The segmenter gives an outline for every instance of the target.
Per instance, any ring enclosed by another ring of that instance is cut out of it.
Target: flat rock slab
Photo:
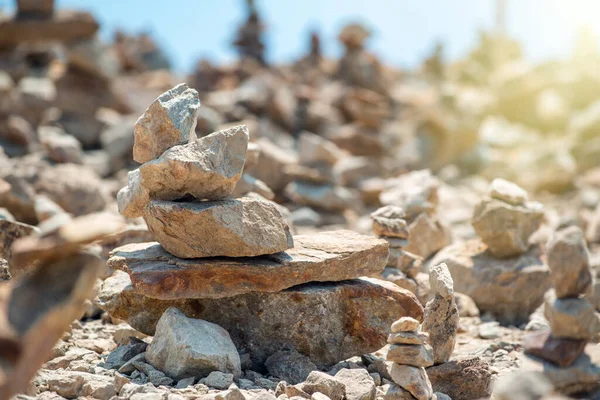
[[[134,288],[139,293],[149,297],[166,300],[193,298],[222,298],[252,292],[276,292],[299,284],[311,282],[338,281],[372,275],[383,271],[387,258],[387,244],[384,240],[348,231],[334,231],[308,235],[299,235],[294,237],[295,247],[287,251],[271,255],[252,258],[226,258],[180,259],[167,252],[157,242],[131,244],[115,249],[107,263],[108,267],[125,271],[129,274]]]
[[[289,231],[289,227],[274,203],[251,197],[218,201],[188,202],[151,201],[144,211],[144,219],[155,238],[169,253],[181,258],[194,258],[224,256],[231,257],[252,257],[284,251],[293,246],[293,240]]]
[[[127,274],[119,271],[105,281],[98,297],[99,305],[114,317],[126,320],[135,329],[150,335],[154,334],[157,322],[167,307],[176,307],[189,317],[202,319],[217,324],[228,331],[238,351],[249,353],[255,366],[260,366],[270,355],[291,346],[308,357],[319,367],[325,367],[354,356],[376,351],[385,345],[392,322],[403,316],[409,316],[421,321],[423,316],[423,307],[412,293],[389,282],[366,278],[334,283],[315,283],[298,286],[274,293],[254,292],[232,297],[217,299],[158,300],[136,293]]]

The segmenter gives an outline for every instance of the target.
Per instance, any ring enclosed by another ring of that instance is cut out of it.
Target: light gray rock
[[[345,396],[345,385],[339,380],[323,372],[317,371],[312,371],[308,376],[305,382],[299,385],[300,389],[310,395],[317,392],[323,393],[332,400],[342,400]]]
[[[545,301],[544,314],[550,325],[552,332],[552,336],[558,338],[585,339],[590,340],[600,332],[600,319],[593,306],[585,298],[575,298],[557,299],[555,292],[552,289],[545,294]]]
[[[488,190],[488,194],[491,198],[500,200],[509,204],[517,206],[517,205],[521,205],[528,201],[528,195],[526,191],[517,185],[513,183],[500,178],[497,178],[492,181]]]
[[[389,371],[391,377],[394,382],[409,392],[418,400],[430,400],[433,394],[431,383],[424,368],[410,366],[393,363]]]
[[[198,258],[219,256],[240,257],[248,257],[281,252],[293,247],[293,240],[287,224],[279,212],[270,202],[248,197],[218,201],[196,202],[183,202],[151,201],[144,211],[144,218],[150,231],[161,245],[170,253],[181,258]]]
[[[286,350],[278,351],[266,359],[265,366],[270,375],[271,375],[284,380],[289,383],[296,384],[304,381],[312,371],[317,370],[317,366],[307,357],[292,349],[293,350]]]
[[[155,367],[173,379],[181,379],[201,375],[205,375],[213,371],[231,373],[236,377],[241,375],[241,368],[239,355],[227,331],[215,324],[205,321],[186,317],[183,313],[176,308],[172,307],[166,310],[157,325],[155,335],[146,353],[146,359]]]
[[[284,192],[291,200],[300,205],[310,206],[333,212],[337,212],[356,207],[360,201],[358,195],[354,192],[344,187],[329,185],[319,185],[298,181],[290,182],[285,188]]]
[[[402,207],[406,214],[407,218],[411,218],[423,212],[433,214],[439,201],[438,194],[438,189],[440,185],[439,179],[432,174],[430,170],[425,169],[404,174],[396,178],[387,180],[384,191],[380,195],[380,200],[383,205],[394,205]]]
[[[434,364],[440,364],[448,361],[453,353],[455,345],[459,322],[459,314],[454,295],[453,281],[446,264],[443,263],[430,266],[429,271],[430,285],[435,297],[427,303],[422,328],[425,332],[429,333],[429,342],[433,348]]]
[[[174,146],[186,143],[195,136],[195,130],[200,102],[197,91],[190,88],[183,82],[159,96],[148,108],[135,124],[134,129],[135,140],[133,150],[134,160],[140,163],[145,163],[155,159],[168,149]]]
[[[394,333],[407,332],[411,332],[419,330],[420,322],[414,318],[408,317],[402,317],[394,322],[391,326],[391,331]]]
[[[425,213],[420,213],[408,226],[408,243],[402,250],[422,257],[426,259],[451,243],[451,234],[449,228],[436,217]]]
[[[385,384],[378,390],[376,399],[381,400],[413,400],[415,399],[410,392],[395,384]]]
[[[475,209],[472,220],[472,224],[476,232],[483,242],[487,245],[489,250],[495,257],[504,258],[516,256],[526,252],[530,245],[529,241],[530,237],[540,226],[544,218],[543,207],[538,203],[527,203],[523,205],[514,206],[502,201],[486,197]]]
[[[553,384],[540,372],[528,372],[518,371],[520,372],[504,375],[494,382],[492,391],[494,400],[521,400],[540,399],[547,395],[551,394],[553,390]]]
[[[38,134],[40,142],[51,160],[57,163],[69,163],[82,164],[82,150],[81,143],[74,137],[66,133],[61,128],[49,126],[43,126],[38,128]]]
[[[300,135],[298,139],[298,154],[299,162],[304,165],[326,164],[331,166],[333,165],[344,156],[344,152],[334,143],[322,137],[312,133],[304,131]]]
[[[406,222],[404,219],[405,214],[403,209],[401,207],[388,205],[380,208],[371,214],[370,216],[373,222],[373,230],[376,236],[396,237],[403,239],[408,239],[408,227]]]
[[[376,392],[376,385],[373,379],[366,370],[361,368],[353,369],[348,369],[344,368],[335,374],[335,379],[343,383],[345,387],[345,396],[346,400],[374,400]]]
[[[555,291],[558,298],[577,297],[587,291],[592,283],[592,277],[589,264],[589,255],[583,233],[579,227],[572,226],[556,232],[547,245],[547,258]]]
[[[228,129],[216,132],[186,144],[172,147],[166,151],[159,157],[140,166],[139,172],[128,178],[129,182],[118,194],[119,211],[124,215],[131,218],[142,216],[143,209],[150,199],[155,200],[175,200],[190,196],[200,200],[204,199],[215,200],[226,198],[232,194],[242,175],[248,142],[248,129],[244,126],[237,126]]]
[[[234,381],[234,375],[230,373],[226,373],[219,371],[212,371],[207,377],[203,379],[203,383],[207,386],[223,390],[229,388]]]

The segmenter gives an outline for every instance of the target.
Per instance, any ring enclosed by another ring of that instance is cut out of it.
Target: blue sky
[[[285,62],[295,59],[305,51],[307,46],[307,33],[310,28],[317,28],[322,34],[324,51],[330,56],[338,56],[342,51],[335,38],[340,28],[345,22],[356,21],[364,22],[376,32],[369,47],[386,62],[403,67],[413,67],[428,53],[437,39],[446,41],[448,57],[454,59],[464,55],[475,42],[478,29],[494,27],[494,0],[256,0],[268,27],[268,59]],[[59,7],[91,10],[102,24],[102,36],[109,38],[115,28],[120,27],[129,32],[148,30],[166,50],[178,70],[187,71],[200,56],[206,56],[220,62],[235,58],[229,42],[238,22],[243,19],[242,0],[55,0]],[[600,0],[508,0],[508,32],[523,42],[528,57],[536,61],[569,54],[579,26],[589,25],[600,34],[600,25],[595,21],[600,15]],[[12,7],[13,0],[0,0],[0,6],[6,9]]]

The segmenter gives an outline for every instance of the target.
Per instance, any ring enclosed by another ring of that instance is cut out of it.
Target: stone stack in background
[[[526,322],[531,314],[543,301],[544,294],[550,286],[550,270],[543,260],[541,246],[530,243],[531,236],[540,226],[544,218],[543,207],[540,203],[527,201],[527,193],[521,188],[511,182],[495,179],[473,213],[472,224],[480,238],[459,242],[445,248],[433,257],[428,264],[433,265],[446,264],[452,276],[456,291],[467,295],[474,300],[481,312],[489,312],[500,322],[506,324],[518,324]]]
[[[256,195],[236,199],[230,198],[243,173],[248,143],[248,131],[245,126],[237,126],[195,139],[193,133],[199,102],[195,91],[182,84],[161,95],[135,124],[134,158],[143,164],[129,175],[129,184],[118,193],[119,209],[126,217],[143,217],[157,242],[126,245],[115,249],[107,263],[110,268],[121,270],[105,281],[98,300],[102,307],[114,317],[124,319],[139,331],[152,335],[156,333],[158,342],[171,343],[158,338],[171,328],[158,322],[165,310],[175,306],[184,318],[202,319],[217,324],[229,332],[236,347],[259,369],[268,364],[268,359],[291,347],[320,367],[328,366],[349,357],[377,350],[384,345],[389,324],[403,315],[422,320],[423,308],[411,293],[391,283],[361,277],[374,275],[384,268],[388,255],[388,245],[383,240],[347,231],[337,231],[292,237],[287,224],[275,204]],[[154,366],[169,375],[168,368],[154,360]],[[322,318],[323,313],[336,318]]]
[[[592,280],[588,252],[583,233],[579,227],[571,226],[555,233],[547,245],[547,255],[553,286],[545,295],[544,314],[551,330],[543,330],[530,334],[524,338],[524,351],[533,358],[526,358],[523,365],[525,369],[543,372],[557,391],[568,395],[595,390],[600,386],[600,366],[585,353],[586,345],[595,340],[600,330],[600,318],[593,305],[583,296],[591,290]]]

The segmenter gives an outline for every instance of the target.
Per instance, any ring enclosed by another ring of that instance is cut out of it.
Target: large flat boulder
[[[119,271],[105,281],[98,297],[99,304],[114,317],[126,320],[133,328],[153,336],[158,321],[165,310],[171,306],[176,307],[188,317],[202,319],[216,324],[227,330],[239,351],[249,353],[254,365],[261,365],[268,357],[276,352],[293,346],[296,350],[310,358],[318,367],[325,367],[350,357],[375,351],[384,346],[392,323],[404,315],[422,321],[424,309],[413,294],[389,282],[366,278],[335,283],[315,283],[297,286],[275,293],[254,292],[228,298],[164,300],[153,299],[135,292],[128,275]]]
[[[150,231],[158,242],[170,253],[181,258],[195,258],[221,256],[234,257],[252,257],[284,251],[293,246],[293,240],[289,231],[289,227],[281,214],[272,202],[250,197],[217,201],[189,202],[151,201],[146,207],[143,215]]]
[[[294,248],[272,255],[253,258],[226,258],[180,259],[167,252],[157,242],[131,244],[115,249],[107,263],[108,267],[125,271],[129,274],[133,286],[138,293],[154,298],[168,300],[191,298],[222,298],[252,292],[277,292],[290,287],[309,282],[339,281],[377,274],[383,270],[387,259],[387,244],[384,240],[348,231],[334,231],[308,235],[298,235],[294,237]]]

